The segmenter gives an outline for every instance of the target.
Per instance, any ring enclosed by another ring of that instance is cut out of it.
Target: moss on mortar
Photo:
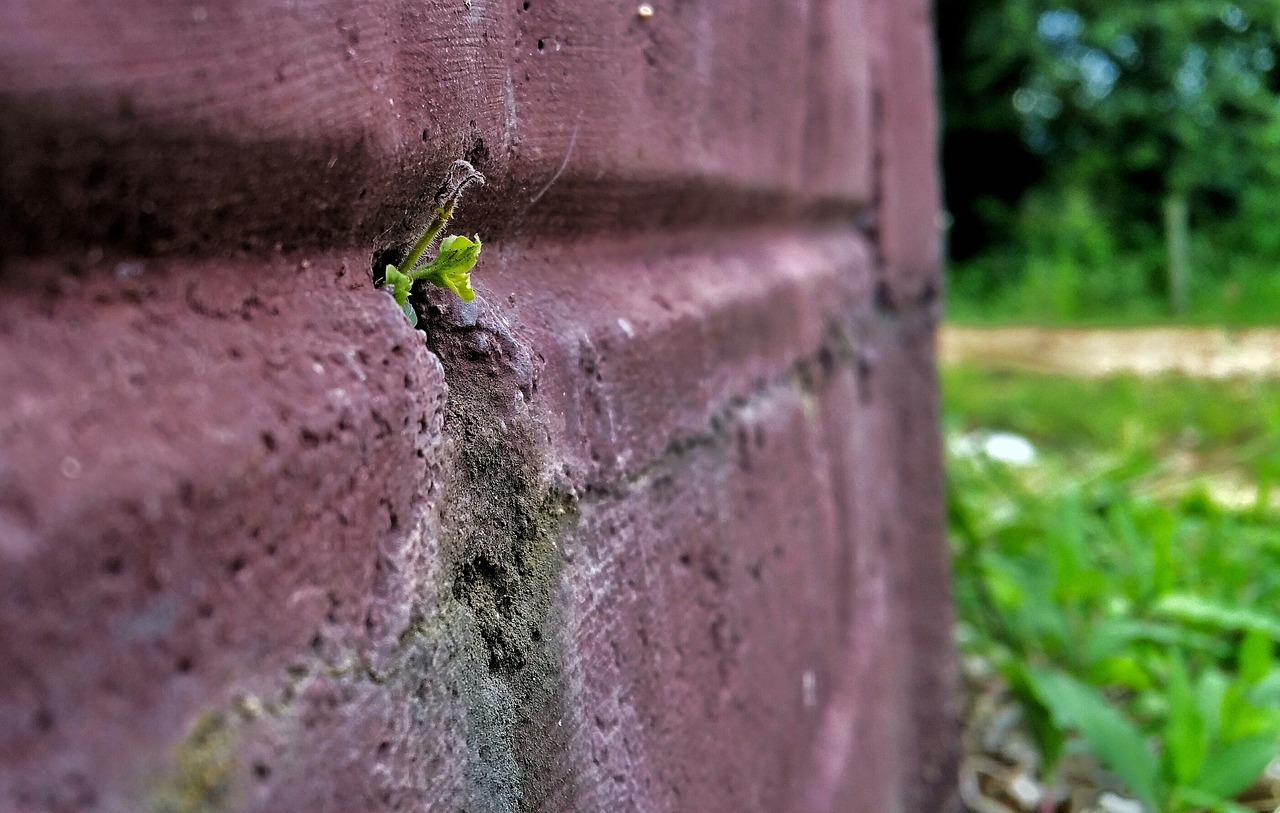
[[[176,749],[174,765],[170,773],[159,780],[150,800],[149,809],[155,813],[215,813],[228,809],[232,789],[233,753],[234,737],[221,713],[205,712],[198,717],[187,736]]]
[[[424,323],[429,347],[441,358],[449,385],[445,429],[453,445],[453,473],[445,508],[445,554],[450,580],[449,596],[469,611],[488,672],[468,693],[472,711],[469,739],[474,779],[515,788],[514,809],[536,809],[549,792],[551,763],[567,731],[553,724],[563,714],[563,662],[554,598],[564,556],[559,541],[576,515],[574,500],[547,478],[545,431],[527,406],[534,390],[530,353],[496,317],[463,320],[454,303],[440,299]],[[514,764],[519,775],[500,778],[495,772]]]

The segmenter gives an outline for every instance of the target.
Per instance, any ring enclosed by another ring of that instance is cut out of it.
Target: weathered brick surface
[[[926,5],[875,0],[758,0],[748,5],[659,1],[647,20],[629,3],[507,2],[118,2],[0,2],[0,811],[936,811],[949,805],[955,741],[932,349],[937,207]],[[456,227],[485,237],[473,304],[431,291],[417,332],[372,282],[370,268],[407,238],[449,161],[473,159],[490,183],[469,198]]]
[[[929,26],[930,0],[873,1],[868,16],[874,46],[871,60],[875,95],[879,175],[876,224],[887,267],[892,270],[885,290],[897,309],[928,304],[939,296],[937,275],[941,257],[941,242],[938,237],[942,222],[939,181],[935,163],[937,118],[933,85],[934,48]]]

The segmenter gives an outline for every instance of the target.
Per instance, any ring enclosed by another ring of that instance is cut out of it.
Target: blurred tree
[[[1023,122],[1010,102],[1031,62],[1029,51],[1011,42],[1010,34],[1028,26],[1028,20],[1017,20],[1017,3],[1010,0],[945,0],[937,5],[937,19],[945,124],[943,158],[948,208],[953,217],[950,251],[953,258],[965,260],[994,246],[1013,240],[1012,213],[1027,190],[1045,176],[1045,158],[1032,151],[1023,137]],[[992,154],[1002,157],[998,171],[991,162]]]
[[[1190,222],[1221,225],[1243,214],[1264,219],[1249,225],[1262,232],[1274,232],[1280,223],[1265,221],[1280,210],[1249,196],[1252,188],[1265,188],[1273,201],[1280,189],[1280,118],[1277,105],[1276,49],[1280,31],[1280,0],[1232,3],[1221,0],[1079,0],[1054,4],[1040,0],[961,0],[939,6],[941,51],[947,94],[946,158],[957,230],[970,220],[980,224],[968,239],[1009,239],[1012,210],[1032,186],[1087,190],[1101,217],[1113,225],[1121,247],[1141,248],[1164,239],[1167,289],[1175,312],[1185,306],[1190,263]],[[967,143],[982,128],[1001,134],[987,143],[1002,156],[999,168],[985,163],[988,172],[1007,173],[1006,156],[1013,156],[1011,176],[975,193],[963,167],[983,166]],[[976,249],[958,235],[952,251],[960,259]],[[1027,158],[1001,143],[1015,129]],[[1043,169],[1044,181],[1028,180],[1026,167]],[[991,196],[1004,201],[1005,211],[990,205]],[[1235,230],[1234,239],[1252,239],[1246,230]]]

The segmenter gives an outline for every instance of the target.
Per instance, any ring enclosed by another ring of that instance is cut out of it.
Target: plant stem
[[[471,183],[485,184],[485,178],[466,160],[458,160],[451,165],[445,188],[452,179],[454,169],[462,169],[466,172],[447,195],[440,191],[444,201],[436,210],[435,215],[422,235],[411,249],[402,265],[403,273],[411,277],[417,263],[452,215],[456,203],[466,186]]]
[[[436,209],[435,215],[422,235],[414,245],[402,263],[403,273],[411,277],[414,267],[452,215],[456,199],[456,195],[448,200],[445,204]]]

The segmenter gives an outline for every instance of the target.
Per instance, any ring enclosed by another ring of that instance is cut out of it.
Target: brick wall
[[[648,18],[630,1],[517,0],[0,0],[0,811],[848,811],[944,811],[951,804],[956,738],[932,339],[938,295],[938,203],[929,11],[924,0],[656,0]],[[457,157],[474,161],[489,183],[468,193],[454,230],[484,238],[473,303],[431,290],[416,332],[370,274],[414,237],[445,169]]]

